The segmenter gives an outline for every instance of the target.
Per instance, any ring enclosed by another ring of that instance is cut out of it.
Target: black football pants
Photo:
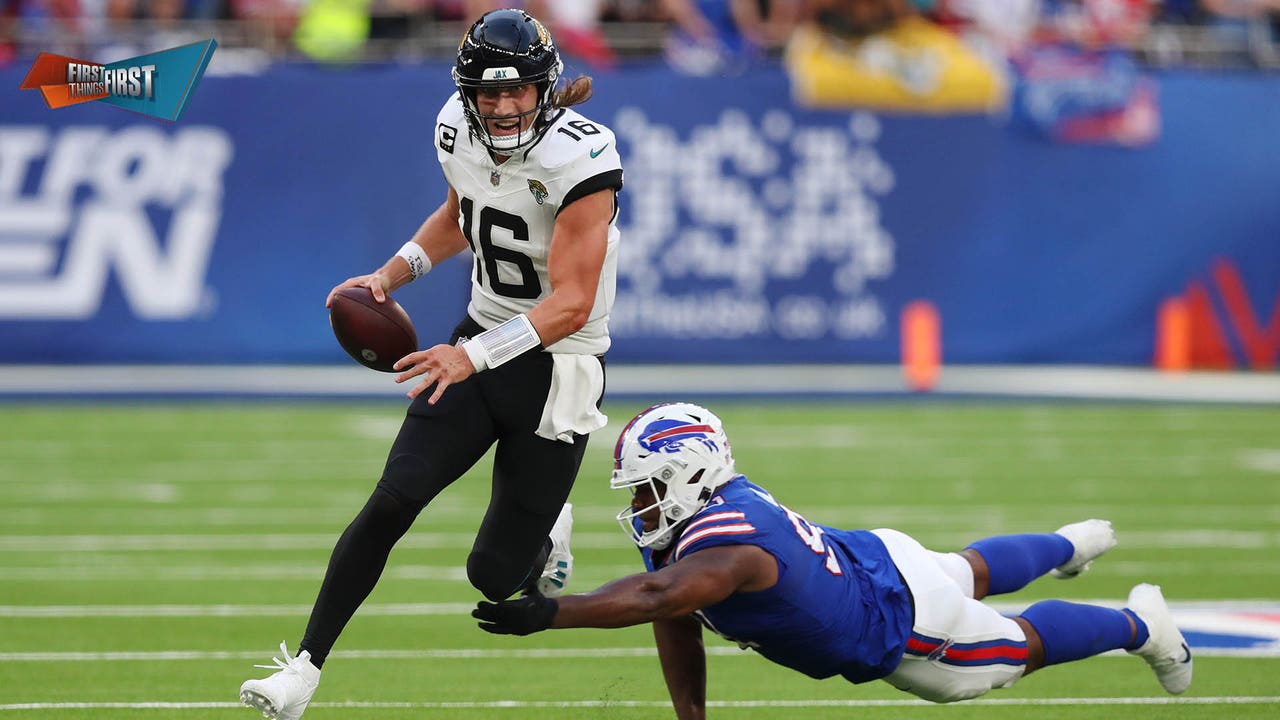
[[[544,551],[547,536],[570,492],[583,457],[588,437],[580,434],[571,444],[535,436],[550,387],[553,357],[536,348],[504,364],[449,387],[434,407],[426,402],[429,390],[413,401],[390,452],[382,477],[367,503],[337,542],[301,645],[319,667],[344,627],[376,584],[392,548],[432,499],[466,472],[496,443],[490,502],[467,561],[468,580],[487,598],[496,601],[508,597],[525,585]],[[458,326],[451,341],[480,332],[480,327],[469,318]]]

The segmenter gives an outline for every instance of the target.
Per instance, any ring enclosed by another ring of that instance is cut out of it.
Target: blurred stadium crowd
[[[565,53],[594,69],[607,68],[623,56],[664,56],[676,69],[695,74],[738,73],[756,59],[780,54],[799,28],[819,32],[835,41],[855,44],[907,22],[927,22],[955,33],[977,50],[1014,57],[1032,45],[1066,44],[1093,49],[1127,49],[1148,65],[1186,64],[1207,67],[1280,67],[1280,0],[526,0],[276,0],[0,0],[0,65],[41,50],[95,60],[139,54],[209,37],[218,38],[221,54],[231,50],[250,65],[283,59],[326,61],[410,61],[451,56],[467,21],[494,7],[517,3],[547,22]]]
[[[1280,0],[524,0],[162,0],[0,0],[0,66],[41,51],[105,60],[162,49],[210,37],[218,38],[221,53],[232,52],[243,67],[283,60],[334,62],[406,62],[450,56],[467,22],[490,8],[518,4],[548,22],[563,51],[592,69],[608,68],[621,57],[665,57],[676,69],[695,74],[732,74],[757,59],[779,54],[800,31],[816,32],[836,43],[858,43],[907,23],[925,23],[952,31],[978,52],[1015,57],[1028,47],[1050,43],[1093,49],[1114,48],[1132,51],[1144,64],[1280,68]]]

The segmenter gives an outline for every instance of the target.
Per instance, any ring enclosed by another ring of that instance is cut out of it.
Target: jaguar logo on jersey
[[[528,179],[528,185],[529,189],[538,205],[542,205],[549,194],[547,189],[543,183],[535,179]]]
[[[171,122],[180,119],[216,48],[216,40],[209,40],[111,63],[103,64],[41,52],[21,84],[19,89],[38,89],[51,110],[92,101],[100,101],[128,110]]]

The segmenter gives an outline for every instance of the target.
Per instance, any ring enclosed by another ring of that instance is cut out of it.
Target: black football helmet
[[[563,62],[548,31],[540,22],[524,11],[515,9],[502,9],[487,13],[474,23],[462,39],[452,74],[460,93],[469,126],[477,138],[492,151],[506,154],[531,145],[546,131],[551,119],[553,93],[563,68]],[[508,136],[496,136],[489,133],[484,121],[502,116],[485,116],[480,113],[477,102],[477,91],[481,88],[511,87],[534,83],[537,89],[538,104],[534,109],[518,116],[522,121],[527,115],[537,113],[529,130]]]

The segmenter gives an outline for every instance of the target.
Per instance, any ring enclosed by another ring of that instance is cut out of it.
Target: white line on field
[[[366,499],[360,492],[348,503],[340,498],[320,507],[300,507],[290,503],[288,513],[277,508],[237,507],[175,507],[169,502],[152,506],[66,510],[64,503],[33,505],[0,509],[0,527],[16,530],[23,527],[46,528],[72,522],[81,528],[87,525],[135,530],[140,526],[186,530],[217,527],[346,526]],[[1045,531],[1070,518],[1095,516],[1107,508],[1087,503],[1055,505],[1048,514],[1041,503],[990,505],[964,505],[964,518],[953,518],[954,505],[928,504],[885,504],[838,505],[824,504],[810,508],[826,524],[854,528],[867,523],[907,530],[913,527],[936,531],[965,532],[973,541],[995,525],[1001,532]],[[1263,528],[1280,522],[1280,505],[1206,504],[1200,501],[1162,505],[1160,516],[1165,524],[1196,525],[1215,524],[1222,528],[1239,529],[1244,523]],[[484,502],[438,497],[425,513],[420,525],[424,530],[448,518],[456,525],[477,526],[484,511]],[[583,527],[615,528],[610,519],[626,504],[620,500],[614,504],[575,504],[575,514]],[[167,492],[157,483],[119,484],[113,494],[136,501],[143,494],[152,499]],[[1120,527],[1122,544],[1132,529]],[[93,488],[100,496],[104,486],[96,483]],[[796,506],[799,513],[807,508]]]
[[[232,394],[281,398],[351,396],[397,399],[402,403],[401,389],[388,379],[349,364],[344,366],[90,365],[12,365],[0,377],[0,396],[101,394],[133,397]],[[947,365],[934,393],[1024,397],[1229,402],[1267,404],[1280,403],[1280,379],[1270,373],[1220,372],[1163,373],[1143,368],[1102,366]],[[906,391],[899,365],[634,365],[614,363],[609,370],[610,395],[616,400],[626,396],[735,395],[767,396],[809,394],[823,396]]]
[[[313,606],[304,604],[202,605],[167,604],[163,605],[108,605],[0,606],[0,617],[27,618],[147,617],[253,617],[308,616]],[[368,616],[455,615],[468,614],[475,606],[470,603],[405,603],[401,604],[366,604],[361,607],[360,614]]]
[[[221,565],[139,566],[101,564],[96,565],[81,565],[50,567],[0,567],[0,581],[83,581],[90,582],[139,580],[172,582],[185,581],[269,580],[319,580],[327,570],[324,564]],[[382,577],[400,580],[429,580],[439,582],[468,582],[466,568],[461,565],[444,566],[430,565],[395,565],[384,570]],[[629,565],[594,566],[574,573],[577,579],[594,578],[599,584],[618,577],[644,571],[637,557],[637,562]],[[1230,572],[1216,565],[1220,572]],[[1280,574],[1279,566],[1274,574]]]
[[[317,564],[137,566],[104,564],[82,564],[50,567],[0,566],[0,581],[104,582],[113,581],[194,582],[271,580],[278,581],[316,581],[325,574],[325,565]],[[1188,561],[1113,561],[1091,568],[1090,573],[1095,576],[1142,578],[1200,575],[1206,570],[1204,564]],[[383,579],[448,583],[468,583],[466,568],[460,565],[393,565],[382,574]],[[576,571],[575,580],[583,589],[623,576],[641,572],[643,568],[638,561],[632,564],[596,565]],[[1280,561],[1264,562],[1237,561],[1212,563],[1215,571],[1231,576],[1280,576]]]
[[[329,658],[343,660],[370,660],[479,659],[536,659],[559,658],[564,659],[656,656],[656,648],[650,647],[496,649],[467,648],[449,649],[381,649],[336,651]],[[194,651],[190,651],[34,652],[18,652],[0,653],[0,662],[86,662],[163,661],[258,660],[273,652],[268,650],[252,651]],[[745,652],[733,646],[714,646],[705,648],[710,655],[737,655]]]
[[[489,701],[399,702],[377,701],[313,702],[311,708],[384,709],[489,709],[558,708],[670,708],[670,701],[589,700],[545,701],[494,700]],[[1096,706],[1119,705],[1231,705],[1280,703],[1280,696],[1227,696],[1223,697],[1142,697],[1022,698],[983,698],[966,701],[962,705],[1005,706]],[[930,706],[934,704],[921,700],[899,699],[812,699],[808,700],[761,700],[707,701],[707,707],[728,708],[882,707]],[[0,711],[79,709],[206,709],[241,707],[238,702],[65,702],[61,703],[16,703],[0,704]]]
[[[331,550],[336,538],[336,533],[274,534],[178,534],[110,535],[102,534],[68,535],[0,535],[0,552],[179,551],[238,550]],[[1280,547],[1280,532],[1260,530],[1198,529],[1190,528],[1176,531],[1130,531],[1123,534],[1124,547],[1131,549],[1212,548],[1259,550]],[[396,546],[414,548],[467,548],[474,542],[474,532],[410,532]],[[631,547],[620,532],[586,532],[575,534],[574,539],[579,546],[597,548]],[[929,543],[940,547],[961,546],[973,540],[971,532],[948,531],[928,534]]]
[[[451,659],[586,659],[652,657],[657,654],[654,646],[641,647],[496,649],[491,648],[346,650],[333,653],[330,657],[341,661],[354,660],[428,660]],[[53,662],[155,662],[241,660],[260,660],[271,654],[271,650],[247,651],[172,650],[168,651],[108,651],[102,652],[70,651],[0,652],[0,663]],[[1197,648],[1196,657],[1276,657],[1280,648]],[[716,645],[704,648],[709,656],[734,657],[747,657],[753,654],[734,646]],[[1127,653],[1117,651],[1105,657],[1128,658]]]
[[[152,605],[138,604],[134,605],[0,605],[0,618],[81,618],[136,617],[305,617],[313,610],[309,604],[156,604]],[[1277,609],[1275,600],[1190,601],[1169,603],[1179,623],[1189,620],[1198,623],[1206,613],[1235,612],[1275,613]],[[435,603],[365,603],[360,609],[361,615],[367,617],[388,617],[446,615],[468,615],[475,605],[469,602]],[[1001,613],[1016,614],[1026,608],[1028,603],[991,602],[987,604]],[[1123,602],[1113,599],[1079,599],[1075,601],[1118,608]]]
[[[72,535],[0,535],[0,552],[60,552],[128,551],[291,550],[332,549],[339,533],[305,534],[240,534]],[[422,549],[441,548],[470,548],[475,538],[475,532],[410,532],[397,543],[397,547]],[[574,537],[577,544],[593,548],[634,547],[621,532],[605,533],[583,533]]]

